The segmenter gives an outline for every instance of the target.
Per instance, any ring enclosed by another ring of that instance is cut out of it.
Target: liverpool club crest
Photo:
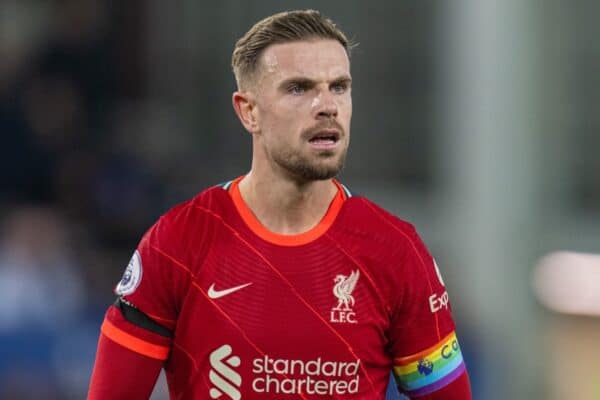
[[[356,315],[353,309],[355,304],[355,300],[352,294],[357,284],[360,274],[359,269],[351,272],[349,276],[341,275],[337,275],[334,279],[333,293],[337,300],[337,305],[331,309],[330,316],[330,322],[337,323],[357,323],[356,319]]]

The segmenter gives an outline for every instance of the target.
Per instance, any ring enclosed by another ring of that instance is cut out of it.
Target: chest
[[[366,354],[380,352],[385,347],[388,318],[384,297],[373,274],[373,266],[368,265],[368,258],[348,255],[338,249],[322,247],[294,248],[259,248],[247,243],[235,244],[225,242],[210,251],[199,266],[195,268],[192,286],[183,303],[182,312],[187,316],[181,320],[192,321],[186,332],[193,336],[197,327],[213,336],[223,335],[228,332],[244,338],[264,351],[279,351],[283,348],[293,346],[316,355],[325,352],[334,352],[339,346],[344,353],[350,347]]]
[[[275,248],[271,246],[260,246],[235,238],[235,240],[219,240],[201,260],[191,264],[192,275],[189,288],[183,300],[175,332],[176,350],[173,354],[172,365],[187,365],[185,361],[191,359],[200,376],[216,378],[211,384],[222,391],[217,376],[234,377],[235,390],[247,395],[281,399],[283,394],[307,393],[307,398],[369,398],[385,389],[392,360],[387,352],[389,322],[385,296],[381,292],[380,282],[368,253],[350,254],[332,246],[306,246],[302,248]],[[207,389],[198,383],[197,391]]]

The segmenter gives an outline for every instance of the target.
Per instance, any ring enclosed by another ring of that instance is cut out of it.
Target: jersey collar
[[[325,233],[334,222],[341,209],[343,204],[348,197],[347,190],[339,182],[334,179],[333,181],[338,190],[326,213],[317,225],[305,232],[299,234],[287,235],[275,233],[267,229],[256,217],[244,201],[239,190],[239,183],[244,176],[240,176],[223,187],[229,192],[235,207],[242,219],[251,231],[264,240],[273,244],[284,246],[298,246],[307,244],[317,239]]]

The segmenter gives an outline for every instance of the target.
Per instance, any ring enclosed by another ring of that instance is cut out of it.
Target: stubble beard
[[[344,166],[347,150],[346,146],[337,157],[336,161],[332,163],[328,159],[336,157],[335,151],[324,150],[319,152],[313,159],[300,153],[301,152],[291,150],[272,155],[274,162],[289,173],[305,182],[311,181],[331,179],[339,174]]]

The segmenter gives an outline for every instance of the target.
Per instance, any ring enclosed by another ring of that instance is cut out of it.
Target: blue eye
[[[345,93],[348,87],[348,85],[344,83],[340,83],[332,85],[331,90],[332,92],[337,94],[341,94]]]
[[[305,88],[299,85],[295,84],[288,86],[288,92],[295,95],[303,94],[305,92]]]

